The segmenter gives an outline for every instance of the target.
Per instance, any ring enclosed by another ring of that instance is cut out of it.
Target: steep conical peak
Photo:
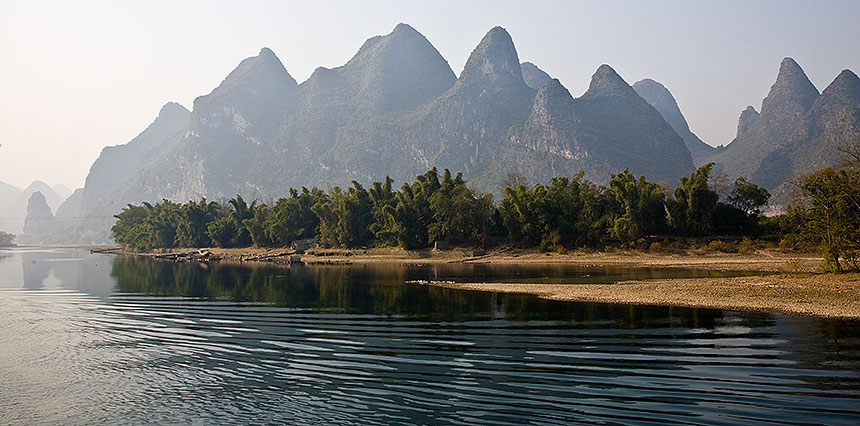
[[[276,60],[280,61],[271,49],[267,47],[262,47],[258,56]]]
[[[29,199],[28,206],[28,210],[42,210],[50,212],[50,208],[45,197],[41,191],[36,191],[31,194]]]
[[[534,64],[530,62],[524,62],[520,64],[524,82],[530,87],[535,90],[539,89],[548,81],[552,78],[549,74],[542,70]]]
[[[143,133],[128,143],[136,145],[141,141],[141,136],[147,133],[158,133],[161,135],[155,138],[159,142],[177,132],[187,124],[191,113],[190,111],[180,104],[175,102],[167,102],[160,110],[155,120],[145,129]],[[157,141],[149,141],[154,143]],[[149,139],[145,137],[142,139]]]
[[[761,113],[763,119],[768,120],[775,118],[792,118],[809,110],[819,95],[818,91],[808,78],[800,66],[791,58],[784,58],[781,64],[776,81],[763,101]]]
[[[557,111],[572,104],[573,98],[567,89],[562,85],[558,79],[550,79],[539,89],[535,97],[533,110],[538,111],[540,110]]]
[[[471,54],[460,77],[461,80],[484,80],[488,79],[497,83],[511,83],[525,85],[516,50],[511,37],[504,28],[498,26],[491,29],[483,38]]]
[[[329,90],[347,90],[338,95],[332,95],[339,98],[351,97],[362,104],[366,110],[377,109],[381,111],[390,111],[413,107],[439,96],[455,84],[456,77],[447,62],[433,45],[421,34],[409,25],[401,23],[396,26],[391,33],[383,36],[376,36],[366,41],[356,54],[344,66],[329,70],[319,70],[312,75],[309,89],[314,86],[325,92]]]
[[[778,80],[781,79],[799,78],[806,77],[805,73],[799,65],[794,59],[789,57],[785,57],[781,62],[778,76]]]
[[[346,68],[368,65],[374,58],[387,54],[393,56],[392,60],[404,61],[419,56],[438,56],[441,60],[441,55],[423,35],[408,24],[400,23],[387,35],[380,35],[372,37],[366,41],[355,55],[345,64]]]
[[[380,42],[384,40],[389,40],[393,39],[406,40],[410,39],[415,40],[421,40],[426,41],[425,37],[412,27],[404,23],[400,23],[394,28],[392,32],[385,36],[379,35],[370,38],[364,43],[356,54],[348,63],[353,63],[359,58],[369,53]]]
[[[297,85],[294,79],[290,75],[280,60],[271,49],[263,46],[257,56],[243,60],[234,72],[241,71],[246,71],[269,72],[283,77],[284,80],[291,85]]]
[[[836,117],[841,108],[845,106],[860,106],[860,78],[851,71],[846,69],[841,72],[822,93],[815,102],[809,113],[810,117],[820,128],[824,128],[830,120]]]
[[[615,70],[606,63],[600,66],[592,77],[589,88],[583,97],[604,96],[622,96],[639,98],[639,96],[633,88],[617,74]]]
[[[264,47],[257,56],[250,57],[243,60],[225,79],[211,94],[217,94],[229,91],[234,88],[245,84],[256,85],[274,85],[279,88],[290,89],[296,87],[297,83],[287,71],[281,62],[271,49]]]
[[[409,25],[405,23],[398,23],[392,32],[392,34],[399,33],[409,34],[417,36],[424,37],[416,29]]]
[[[186,116],[190,113],[185,107],[178,103],[174,102],[168,102],[161,108],[158,114],[158,118],[162,118],[178,116]]]
[[[760,114],[751,106],[747,106],[745,110],[743,110],[739,117],[736,137],[740,137],[740,136],[748,131],[756,123],[759,118]]]
[[[846,104],[860,105],[860,79],[852,70],[845,69],[828,85],[822,93],[822,98],[836,98]]]
[[[55,219],[51,209],[47,202],[46,198],[40,191],[36,191],[30,196],[27,206],[27,213],[23,230],[25,234],[32,236],[44,236],[54,231],[56,227]]]

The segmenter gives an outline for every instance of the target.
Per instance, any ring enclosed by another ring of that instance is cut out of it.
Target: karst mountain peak
[[[564,85],[530,62],[522,62],[511,34],[499,25],[488,30],[471,52],[459,77],[429,40],[408,23],[398,23],[388,32],[356,44],[355,54],[341,66],[318,69],[299,85],[272,49],[264,47],[257,54],[241,61],[214,90],[197,98],[190,113],[178,104],[165,103],[151,129],[132,141],[104,151],[91,170],[84,188],[75,195],[62,216],[94,216],[97,209],[120,209],[127,204],[165,199],[183,201],[204,196],[210,199],[240,195],[250,200],[287,194],[290,187],[320,187],[348,185],[352,180],[367,184],[388,174],[397,181],[407,181],[432,167],[460,171],[477,189],[498,194],[507,174],[522,174],[528,181],[543,182],[554,176],[571,176],[582,168],[590,180],[601,184],[625,168],[650,180],[674,183],[704,161],[714,161],[733,176],[755,176],[765,158],[775,150],[767,141],[807,133],[822,141],[822,125],[804,132],[793,128],[794,124],[828,120],[856,95],[857,77],[849,70],[842,72],[821,96],[795,61],[787,57],[780,65],[778,76],[762,106],[761,120],[753,108],[742,113],[737,138],[727,149],[714,150],[695,136],[667,86],[648,78],[631,86],[608,63],[598,67],[585,94],[575,99]],[[801,142],[786,142],[779,156],[767,160],[770,168],[794,170],[779,159]],[[106,223],[79,225],[92,228],[88,235],[108,235]],[[782,175],[762,180],[777,182]]]
[[[601,64],[592,77],[588,89],[582,97],[611,96],[640,97],[633,88],[608,64]]]

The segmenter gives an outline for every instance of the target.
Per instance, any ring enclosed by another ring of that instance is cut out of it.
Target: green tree
[[[319,219],[319,243],[325,246],[336,246],[350,248],[364,246],[372,242],[373,234],[370,230],[370,226],[373,222],[372,205],[367,191],[358,182],[352,181],[353,186],[345,192],[338,187],[332,188],[329,192],[328,198],[315,204],[312,209]]]
[[[535,246],[542,240],[544,227],[540,217],[540,208],[546,193],[545,186],[537,184],[531,189],[519,184],[516,188],[506,187],[499,210],[504,225],[508,232],[510,241],[521,246]]]
[[[700,167],[688,177],[681,177],[679,186],[674,190],[674,198],[670,198],[666,202],[671,224],[676,231],[688,235],[706,235],[711,231],[713,216],[719,196],[716,192],[709,188],[708,182],[710,173],[715,163],[709,163]]]
[[[744,211],[749,215],[756,215],[760,214],[760,208],[768,202],[771,194],[764,188],[758,186],[750,182],[745,177],[740,177],[735,180],[733,188],[728,197],[730,204],[736,208]]]
[[[318,233],[319,219],[312,209],[316,203],[326,203],[326,196],[322,191],[316,188],[311,191],[303,187],[300,192],[294,189],[290,190],[290,197],[279,199],[272,208],[271,215],[264,223],[264,231],[267,239],[273,246],[288,246],[293,240],[312,238]]]
[[[420,208],[420,203],[416,198],[412,188],[409,184],[404,184],[401,189],[397,194],[397,202],[394,208],[388,207],[383,210],[389,217],[392,224],[390,228],[392,233],[396,236],[398,243],[403,248],[411,250],[426,247],[428,243],[428,229],[426,225],[422,220]]]
[[[244,220],[243,224],[248,231],[253,245],[259,247],[270,247],[275,246],[266,234],[265,224],[273,216],[273,208],[263,203],[259,203],[252,210],[253,217]]]
[[[229,216],[225,215],[217,218],[207,225],[207,234],[213,244],[218,247],[235,247],[235,240],[238,233],[236,222]]]
[[[858,269],[858,251],[860,251],[860,201],[857,196],[860,192],[860,171],[853,169],[836,171],[829,167],[804,176],[801,186],[802,195],[806,197],[803,214],[804,222],[801,227],[803,236],[820,244],[826,262],[834,272],[842,272],[846,269]]]
[[[220,207],[216,202],[208,202],[204,198],[197,202],[191,201],[183,205],[179,208],[178,221],[176,232],[176,245],[180,247],[208,247],[212,245],[212,241],[207,232],[209,223],[213,221],[222,214]]]
[[[252,244],[251,233],[245,225],[245,221],[254,218],[254,211],[258,202],[255,199],[249,206],[239,194],[227,202],[227,206],[221,209],[226,213],[209,222],[206,232],[213,244],[219,247],[247,247]]]
[[[504,196],[498,209],[500,217],[511,241],[527,246],[539,245],[542,250],[548,251],[596,243],[604,238],[606,231],[606,218],[611,215],[616,215],[616,201],[608,196],[605,188],[597,186],[583,178],[584,174],[581,170],[574,178],[560,177],[553,178],[548,186],[537,184],[530,189],[522,185],[515,188],[507,187],[504,191]]]
[[[428,236],[431,241],[449,241],[455,244],[464,244],[483,245],[486,241],[492,215],[492,198],[489,194],[477,199],[472,190],[468,188],[460,172],[453,179],[449,170],[445,168],[439,188],[430,197],[430,209],[432,213],[432,221],[428,229]]]
[[[177,226],[180,221],[179,205],[164,199],[161,203],[156,204],[144,203],[140,206],[129,205],[121,212],[115,216],[118,220],[112,228],[112,235],[117,243],[125,247],[137,250],[149,250],[157,248],[168,248],[175,247]]]
[[[392,190],[393,179],[386,175],[385,182],[374,182],[369,190],[369,194],[372,205],[372,210],[373,222],[370,227],[371,232],[373,232],[376,243],[385,246],[398,245],[399,229],[395,219],[395,212],[398,200],[398,195],[396,191]]]
[[[614,220],[612,233],[615,237],[628,241],[632,241],[647,235],[663,232],[666,227],[666,218],[665,195],[657,184],[649,182],[642,176],[637,180],[629,170],[625,169],[622,173],[612,175],[609,183],[609,187],[623,211],[622,215]]]
[[[241,196],[238,195],[234,198],[229,200],[229,203],[232,208],[230,215],[236,229],[236,235],[233,241],[233,247],[245,247],[250,246],[252,242],[250,233],[244,224],[245,220],[253,218],[253,211],[255,208],[257,201],[253,200],[250,206],[245,202]]]

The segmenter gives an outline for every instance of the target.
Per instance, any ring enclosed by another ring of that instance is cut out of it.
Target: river
[[[67,249],[0,249],[0,424],[214,424],[281,423],[295,425],[506,424],[853,424],[860,424],[860,322],[737,311],[548,301],[525,295],[462,291],[405,283],[417,279],[468,281],[612,282],[629,279],[715,275],[708,271],[533,266],[449,265],[423,266],[385,265],[294,265],[289,268],[165,262]]]

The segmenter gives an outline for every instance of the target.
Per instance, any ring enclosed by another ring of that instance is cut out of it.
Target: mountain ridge
[[[521,63],[511,35],[502,27],[492,27],[473,50],[458,77],[435,47],[413,27],[400,23],[390,33],[366,39],[347,63],[335,68],[317,68],[307,80],[297,84],[274,52],[264,47],[257,56],[246,58],[211,92],[196,99],[186,125],[173,136],[165,138],[151,156],[147,156],[123,179],[113,179],[112,188],[97,200],[82,200],[87,191],[73,193],[61,218],[78,202],[84,210],[97,205],[108,210],[119,210],[128,202],[230,198],[238,194],[249,200],[286,195],[290,187],[347,185],[354,180],[365,185],[388,174],[396,181],[408,181],[432,167],[461,171],[476,190],[498,194],[508,175],[517,173],[532,183],[584,170],[588,179],[601,184],[625,168],[648,179],[672,184],[695,169],[689,145],[704,144],[691,130],[670,91],[650,78],[645,84],[660,89],[655,97],[642,95],[608,64],[601,65],[592,76],[587,92],[575,99],[561,83],[527,61]],[[824,100],[794,60],[786,57],[759,116],[754,109],[744,111],[739,119],[737,139],[727,148],[705,158],[732,159],[732,155],[752,162],[746,165],[724,161],[718,166],[729,172],[743,170],[749,178],[758,170],[794,163],[781,157],[772,140],[761,141],[764,136],[801,134],[797,122],[818,117],[827,122],[844,99],[852,98],[856,75],[845,73]],[[104,224],[85,233],[107,238]],[[749,154],[744,146],[761,146],[761,152]],[[815,134],[824,134],[819,124]]]

